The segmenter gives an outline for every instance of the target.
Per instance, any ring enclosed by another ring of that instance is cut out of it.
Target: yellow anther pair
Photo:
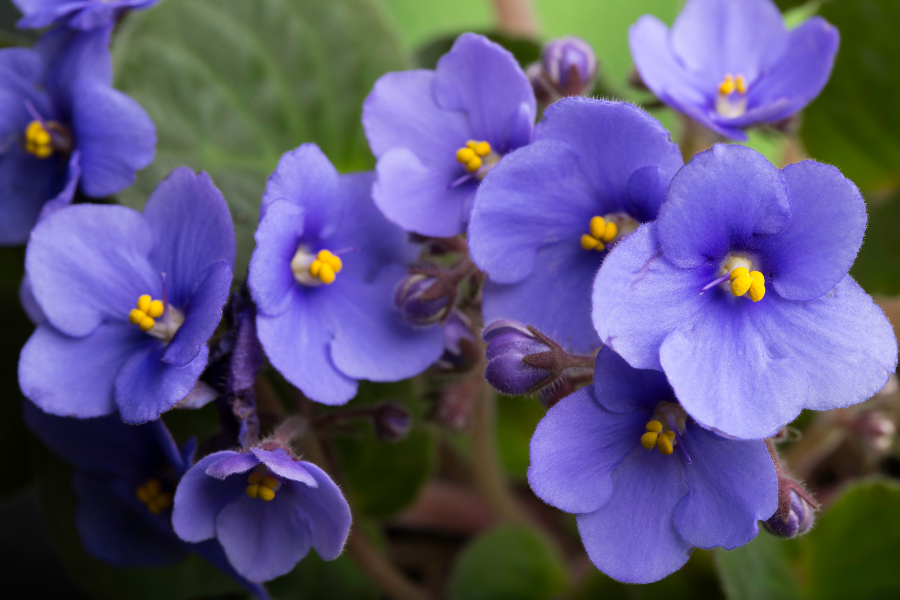
[[[37,120],[33,120],[28,124],[25,134],[25,143],[26,151],[37,157],[42,159],[47,158],[53,154],[54,150],[51,137],[49,133],[41,122]]]
[[[137,498],[146,505],[149,511],[154,515],[159,514],[171,507],[173,501],[173,497],[172,493],[162,491],[161,482],[157,479],[151,478],[144,484],[138,487],[136,491]]]
[[[737,267],[730,272],[729,279],[731,283],[731,291],[734,296],[741,296],[748,294],[750,298],[753,302],[758,302],[765,296],[765,280],[763,274],[758,271],[750,271],[744,267]]]
[[[334,282],[337,274],[342,270],[342,262],[340,258],[327,250],[322,250],[317,253],[316,258],[310,265],[309,270],[310,275],[318,279],[325,284],[330,284]]]
[[[728,96],[735,92],[742,95],[747,93],[747,84],[745,78],[739,74],[735,77],[731,74],[727,74],[718,89],[719,94],[723,96]]]
[[[246,494],[252,498],[258,498],[267,501],[271,501],[275,496],[277,490],[282,485],[276,478],[268,474],[264,475],[257,471],[252,471],[248,477],[248,486],[246,489]]]
[[[148,331],[154,327],[156,319],[162,316],[164,311],[164,304],[159,300],[152,300],[151,295],[141,295],[137,301],[137,308],[131,310],[129,314],[129,321],[133,324],[138,326],[143,331]]]
[[[618,233],[618,227],[615,222],[606,220],[600,216],[595,216],[590,220],[589,227],[590,234],[581,235],[581,245],[583,249],[602,251],[606,249],[606,243],[613,241]]]
[[[476,172],[483,166],[483,158],[489,155],[491,151],[491,147],[489,143],[485,141],[478,142],[473,140],[468,140],[465,147],[459,149],[456,153],[456,158],[458,162],[464,165],[469,172]]]
[[[661,422],[655,419],[650,421],[646,424],[646,431],[641,438],[641,443],[645,448],[649,450],[656,447],[662,455],[669,455],[673,453],[675,441],[675,432],[670,430],[668,431],[663,431],[663,426]]]

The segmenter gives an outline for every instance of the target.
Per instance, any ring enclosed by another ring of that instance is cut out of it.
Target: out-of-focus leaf
[[[816,527],[802,539],[804,550],[804,563],[809,589],[808,597],[820,600],[836,600],[850,598],[856,600],[900,598],[900,578],[897,573],[897,546],[900,539],[900,486],[895,482],[877,480],[864,483],[848,491],[819,521]]]
[[[895,0],[828,1],[818,12],[840,30],[841,42],[831,79],[818,99],[807,108],[801,134],[810,156],[837,166],[860,187],[867,190],[894,186],[900,182],[900,114],[896,107],[896,100],[900,95],[900,45],[897,41],[897,32],[900,27],[900,3]]]
[[[237,275],[242,278],[254,245],[253,234],[266,181],[283,153],[305,142],[316,142],[342,172],[370,168],[374,165],[360,121],[362,104],[378,77],[387,71],[405,69],[411,63],[373,0],[167,0],[150,10],[130,15],[114,41],[116,86],[133,97],[146,109],[156,124],[159,139],[155,163],[140,173],[136,184],[120,195],[122,202],[140,208],[157,183],[177,166],[185,165],[208,172],[231,206],[238,239]]]
[[[850,273],[866,291],[873,294],[894,295],[900,293],[900,192],[896,192],[890,199],[882,201],[869,201],[868,206],[868,224],[863,244]]]
[[[565,589],[567,578],[565,566],[556,552],[540,534],[524,525],[501,526],[488,532],[477,539],[462,553],[456,565],[449,584],[448,597],[452,600],[542,600],[556,597]]]
[[[311,551],[295,568],[292,572],[266,585],[274,600],[377,600],[382,597],[382,591],[361,573],[346,553],[335,560],[327,562]]]
[[[497,403],[497,440],[503,465],[510,476],[515,479],[525,481],[530,460],[529,453],[530,441],[537,425],[546,412],[540,402],[533,398],[498,396]]]
[[[390,19],[398,29],[405,45],[411,49],[420,47],[426,44],[432,39],[449,35],[454,32],[492,29],[494,19],[489,3],[484,0],[476,0],[432,1],[424,2],[420,0],[380,0],[385,6]]]
[[[794,600],[800,596],[799,582],[792,572],[788,545],[797,543],[778,538],[761,531],[757,537],[744,547],[729,551],[718,549],[714,552],[715,563],[724,589],[729,600]]]
[[[349,408],[354,409],[384,401],[400,402],[410,410],[414,425],[406,438],[396,442],[378,442],[370,420],[362,419],[350,425],[343,434],[339,425],[332,428],[338,461],[346,484],[345,490],[351,503],[356,509],[369,516],[378,517],[394,514],[412,503],[431,474],[435,464],[435,445],[430,432],[422,426],[422,402],[414,397],[413,382],[409,380],[391,384],[360,382],[360,391]],[[344,409],[338,408],[328,412],[333,413]]]

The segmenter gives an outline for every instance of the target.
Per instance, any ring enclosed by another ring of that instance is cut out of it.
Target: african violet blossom
[[[696,156],[673,177],[657,222],[644,225],[611,251],[595,279],[593,318],[600,339],[636,368],[663,369],[686,411],[702,425],[739,438],[761,438],[775,433],[804,409],[826,410],[862,402],[882,388],[897,365],[897,341],[884,313],[847,273],[861,245],[866,224],[865,204],[857,188],[834,167],[807,160],[779,170],[756,152],[743,146],[717,145]]]
[[[568,396],[551,408],[539,424],[531,441],[531,463],[527,475],[533,491],[547,503],[577,516],[578,530],[590,558],[601,571],[624,583],[649,583],[663,578],[687,562],[693,547],[734,549],[747,543],[759,533],[758,521],[769,518],[777,509],[777,475],[764,441],[727,440],[699,426],[678,404],[663,372],[634,369],[608,348],[601,349],[597,358],[594,383]]]
[[[230,566],[220,545],[212,540],[198,544],[186,544],[175,535],[171,521],[173,498],[177,482],[189,467],[194,444],[190,442],[179,450],[163,422],[157,421],[139,426],[126,425],[117,415],[88,419],[75,419],[46,414],[27,401],[22,407],[26,424],[50,449],[74,466],[72,484],[78,500],[75,515],[75,523],[85,550],[98,559],[116,566],[163,566],[179,562],[193,549],[260,598],[267,598],[264,588],[243,578]]]
[[[570,97],[547,108],[544,120],[536,126],[534,142],[506,157],[486,178],[479,189],[470,224],[469,243],[473,260],[490,278],[484,289],[483,309],[485,322],[508,317],[536,327],[571,350],[587,353],[600,345],[590,322],[590,293],[592,280],[610,247],[642,223],[655,219],[671,177],[682,164],[681,153],[659,122],[631,104]]]
[[[814,17],[789,32],[777,7],[769,0],[689,0],[670,31],[661,21],[650,15],[643,16],[630,28],[629,41],[634,63],[643,81],[662,101],[721,135],[738,140],[746,139],[744,128],[784,120],[804,107],[818,95],[828,80],[839,43],[838,31],[821,17]]]
[[[406,234],[383,217],[371,201],[372,173],[340,175],[315,144],[306,144],[284,155],[268,182],[261,209],[256,248],[250,263],[249,286],[258,309],[257,322],[258,336],[272,365],[311,399],[328,404],[343,404],[355,396],[359,380],[394,381],[417,375],[440,357],[444,347],[441,327],[418,328],[406,323],[393,303],[394,289],[406,274],[405,266],[417,255],[417,248],[406,241]]]
[[[35,297],[46,318],[24,346],[19,363],[19,382],[24,394],[47,413],[85,418],[119,412],[126,422],[139,423],[154,419],[190,393],[208,360],[207,342],[219,323],[231,283],[235,249],[234,233],[229,211],[222,196],[205,173],[199,175],[180,167],[156,187],[142,214],[125,206],[84,204],[67,207],[42,220],[33,231],[26,252],[26,271]]]
[[[276,447],[269,449],[253,448],[248,452],[221,451],[203,458],[186,473],[176,490],[172,520],[176,534],[186,541],[195,542],[216,538],[223,547],[230,563],[241,575],[252,581],[267,581],[286,573],[314,547],[324,560],[334,559],[340,554],[349,532],[351,517],[349,506],[338,488],[325,472],[312,463],[297,460],[285,448]]]
[[[13,48],[0,50],[0,203],[0,244],[23,244],[40,214],[70,204],[79,183],[84,194],[93,197],[104,197],[122,190],[133,182],[136,171],[152,163],[156,138],[154,125],[146,113],[134,100],[111,87],[111,61],[108,49],[110,28],[76,34],[65,30],[51,31],[38,42],[35,49]]]
[[[161,0],[13,0],[14,5],[25,15],[17,22],[17,27],[24,29],[38,29],[53,24],[64,24],[72,29],[89,30],[111,24],[129,10],[139,10],[151,7]]]
[[[362,120],[371,149],[377,158],[377,180],[373,189],[373,200],[386,217],[406,230],[430,236],[447,237],[464,232],[478,183],[503,155],[529,143],[536,114],[536,102],[531,84],[511,53],[480,35],[467,33],[458,38],[450,51],[440,59],[435,70],[417,70],[389,73],[380,78],[364,104]]]

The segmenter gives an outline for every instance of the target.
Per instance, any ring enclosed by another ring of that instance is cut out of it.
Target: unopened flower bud
[[[403,406],[397,403],[391,402],[387,402],[377,406],[372,417],[376,435],[381,441],[388,442],[398,441],[406,437],[411,427],[411,417],[409,411]]]
[[[558,89],[561,94],[566,96],[579,95],[589,92],[598,68],[596,57],[591,47],[587,42],[575,37],[567,37],[561,39],[553,40],[546,44],[543,49],[541,59],[542,68],[547,77]]]
[[[855,426],[864,442],[871,450],[877,454],[885,454],[890,450],[897,432],[896,427],[892,420],[886,415],[878,410],[866,412],[857,419]]]
[[[401,312],[406,320],[417,325],[430,325],[444,319],[452,308],[452,299],[450,294],[444,294],[436,298],[430,298],[425,294],[438,282],[437,278],[421,274],[411,274],[401,280],[395,292],[394,300],[397,307]]]
[[[771,534],[779,537],[790,538],[805,534],[813,525],[815,509],[795,491],[790,490],[790,508],[787,520],[783,520],[778,511],[762,525]]]
[[[527,356],[550,352],[554,350],[524,325],[516,321],[503,319],[490,324],[483,332],[483,339],[487,342],[485,378],[495,388],[502,393],[512,395],[531,393],[553,382],[559,376],[555,372],[526,364],[523,359]]]

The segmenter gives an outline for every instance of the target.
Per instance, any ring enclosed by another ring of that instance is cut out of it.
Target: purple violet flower
[[[839,43],[839,35],[836,29],[821,17],[813,17],[795,29],[788,32],[779,10],[771,0],[689,0],[670,30],[654,16],[642,16],[629,30],[629,41],[634,63],[644,83],[665,103],[719,134],[735,140],[746,140],[744,129],[752,126],[782,121],[802,109],[818,95],[828,80]]]
[[[79,184],[87,196],[99,198],[116,193],[133,183],[136,171],[152,163],[156,139],[154,125],[144,110],[131,98],[111,87],[111,61],[108,49],[111,28],[78,34],[65,30],[51,31],[38,41],[35,50],[12,48],[0,50],[0,174],[0,245],[23,244],[39,217],[70,203]]]
[[[191,440],[180,450],[161,420],[138,426],[126,425],[116,414],[87,420],[48,415],[26,401],[22,410],[26,424],[51,450],[74,466],[72,483],[78,500],[75,517],[79,535],[86,551],[96,558],[114,566],[130,567],[145,566],[163,566],[180,562],[192,549],[260,598],[268,598],[264,588],[243,578],[229,564],[220,545],[213,540],[197,544],[186,544],[175,535],[172,524],[173,495],[178,481],[189,467],[194,445]]]
[[[257,328],[260,341],[273,367],[311,399],[327,404],[344,404],[356,394],[359,379],[395,381],[416,375],[438,359],[444,347],[441,327],[418,328],[406,323],[392,301],[396,285],[406,274],[405,266],[414,259],[418,249],[407,241],[405,233],[385,219],[373,204],[370,194],[373,176],[370,172],[341,176],[315,144],[306,144],[284,155],[268,182],[261,209],[256,247],[249,268],[249,287],[258,307]]]
[[[730,550],[750,542],[759,532],[758,520],[769,518],[777,507],[777,478],[774,464],[762,440],[745,441],[725,439],[696,424],[679,405],[662,372],[633,369],[620,357],[604,346],[597,357],[594,383],[560,400],[539,423],[531,442],[531,464],[528,471],[529,483],[538,497],[563,511],[576,514],[580,536],[593,563],[610,577],[629,584],[658,581],[687,563],[692,549],[720,547]]]
[[[207,342],[219,323],[230,288],[235,251],[234,232],[227,204],[208,176],[180,167],[156,187],[142,214],[124,206],[81,204],[62,209],[42,220],[33,231],[26,252],[26,272],[35,297],[46,318],[22,349],[19,365],[19,382],[24,394],[47,413],[85,418],[120,412],[125,422],[139,423],[155,419],[190,393],[207,362]]]
[[[804,409],[827,410],[863,402],[882,388],[897,366],[897,340],[884,313],[847,273],[861,245],[866,225],[865,202],[854,184],[833,167],[808,160],[778,170],[760,154],[744,146],[718,145],[697,155],[673,177],[657,222],[643,225],[609,254],[595,280],[593,321],[601,340],[636,368],[664,370],[684,409],[703,426],[740,438],[761,438],[775,433]]]
[[[270,449],[254,448],[247,452],[221,451],[203,458],[184,475],[175,494],[172,522],[176,533],[185,541],[196,542],[216,538],[224,549],[228,559],[237,572],[251,581],[267,581],[286,573],[313,548],[326,560],[334,559],[340,554],[349,532],[351,517],[349,506],[334,482],[315,464],[298,460],[282,447]]]
[[[590,324],[590,290],[594,275],[612,246],[642,223],[655,219],[670,179],[682,164],[681,153],[659,122],[632,104],[568,97],[549,107],[536,129],[534,142],[509,156],[480,185],[470,224],[469,241],[472,259],[490,278],[484,289],[484,322],[508,318],[533,326],[573,351],[587,353],[601,345]]]
[[[113,23],[128,11],[147,9],[161,0],[13,0],[14,5],[25,15],[16,23],[19,29],[40,29],[52,24],[64,24],[69,27],[80,30],[90,30]]]
[[[530,142],[536,114],[536,102],[531,84],[511,53],[480,35],[465,33],[458,38],[449,52],[441,58],[435,70],[417,70],[389,73],[380,78],[364,104],[362,120],[370,146],[377,159],[377,180],[373,189],[374,202],[387,218],[404,229],[428,236],[449,237],[464,232],[476,189],[481,179],[506,154]]]

